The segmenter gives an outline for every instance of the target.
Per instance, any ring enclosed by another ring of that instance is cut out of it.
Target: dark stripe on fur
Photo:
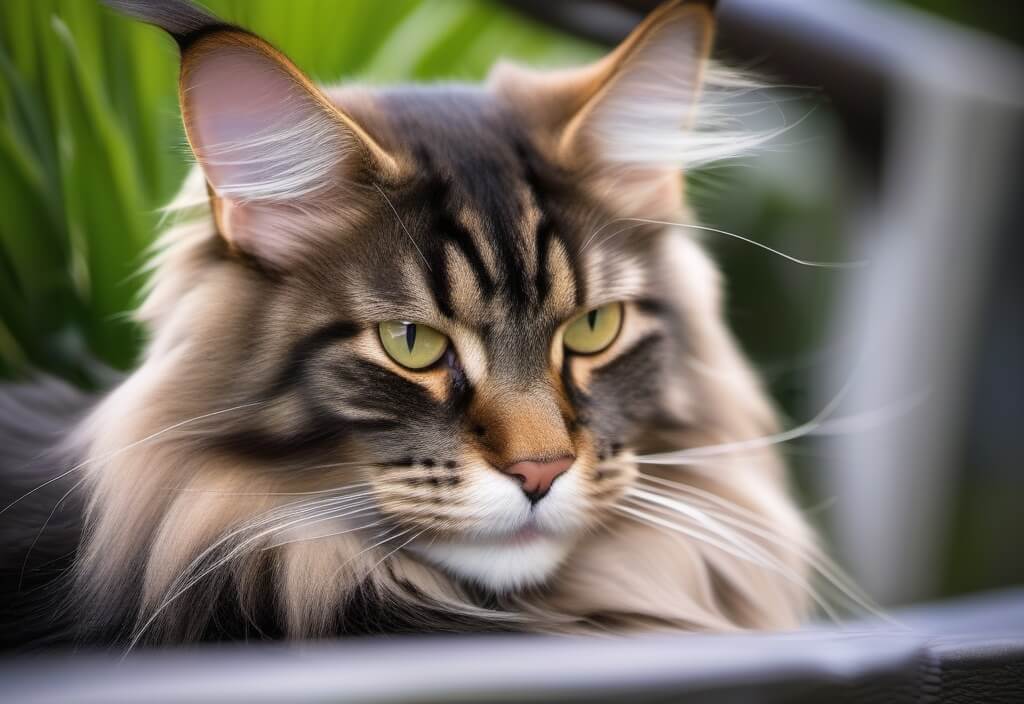
[[[104,4],[118,12],[132,18],[158,27],[168,33],[178,45],[182,53],[199,39],[204,36],[221,31],[235,31],[249,33],[244,30],[221,20],[204,9],[186,0],[103,0]]]
[[[293,345],[286,361],[271,391],[271,397],[276,396],[302,383],[306,365],[326,346],[338,341],[352,338],[360,332],[360,328],[357,324],[346,321],[336,321],[320,328],[302,338]]]
[[[425,257],[429,266],[427,275],[435,301],[440,311],[447,317],[452,317],[453,313],[450,301],[451,291],[445,247],[448,243],[453,244],[465,258],[473,272],[482,295],[489,300],[494,294],[495,284],[468,230],[462,225],[451,211],[456,205],[449,176],[438,171],[426,150],[421,148],[417,152],[420,173],[424,175],[417,183],[411,195],[418,207],[431,215],[430,237],[425,243]]]
[[[643,336],[610,362],[594,370],[589,387],[593,398],[614,399],[616,414],[594,413],[600,419],[599,436],[622,438],[627,429],[647,427],[650,421],[656,420],[660,414],[652,400],[660,395],[659,379],[660,359],[664,352],[665,335],[659,331]],[[625,437],[625,442],[631,442],[633,438]]]
[[[447,253],[443,247],[434,246],[428,249],[426,256],[428,267],[427,276],[433,298],[438,309],[445,317],[451,318],[455,315],[451,304],[450,291],[450,284],[448,274]]]
[[[566,195],[568,189],[564,177],[543,161],[533,148],[520,141],[516,146],[516,153],[523,171],[523,176],[533,199],[541,214],[536,230],[537,270],[537,308],[542,305],[550,289],[550,273],[547,269],[547,257],[551,240],[556,237],[560,240],[569,256],[571,262],[576,305],[581,306],[585,296],[584,280],[580,268],[580,257],[566,235],[570,229],[558,220],[558,210],[552,203],[553,198]]]

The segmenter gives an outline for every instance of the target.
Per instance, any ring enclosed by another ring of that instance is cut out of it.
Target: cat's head
[[[720,321],[717,274],[688,231],[665,224],[687,220],[680,166],[707,153],[692,127],[714,23],[707,2],[669,2],[651,15],[611,54],[589,67],[545,73],[500,65],[483,86],[321,90],[269,44],[245,31],[217,24],[177,28],[182,55],[180,94],[186,131],[204,178],[217,232],[201,229],[170,246],[157,266],[154,288],[141,314],[155,332],[141,382],[165,413],[147,431],[187,418],[217,416],[185,439],[206,458],[168,472],[180,486],[227,463],[243,485],[290,495],[349,496],[349,504],[305,516],[346,520],[363,533],[366,550],[383,544],[382,561],[399,548],[463,581],[500,594],[547,581],[585,540],[622,516],[613,509],[637,477],[636,453],[751,435],[771,427],[771,415]],[[219,529],[207,526],[187,540],[188,520],[160,528],[178,558],[198,553]],[[204,522],[193,496],[179,508]]]

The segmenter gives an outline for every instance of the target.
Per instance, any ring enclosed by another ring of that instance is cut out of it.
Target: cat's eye
[[[433,328],[422,324],[404,321],[386,321],[379,324],[379,337],[386,352],[397,363],[409,369],[423,369],[432,365],[444,354],[448,345],[448,338]]]
[[[611,303],[591,310],[579,316],[569,323],[563,335],[563,343],[568,350],[580,354],[594,354],[602,351],[608,347],[616,338],[620,329],[623,315],[623,308],[621,303]]]

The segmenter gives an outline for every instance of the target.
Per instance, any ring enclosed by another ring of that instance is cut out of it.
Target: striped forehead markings
[[[500,287],[514,310],[523,311],[531,304],[539,308],[548,294],[551,273],[547,270],[550,239],[555,236],[552,220],[539,207],[542,200],[536,186],[528,178],[525,185],[527,208],[537,207],[536,225],[531,233],[519,232],[530,220],[524,210],[522,181],[515,188],[509,177],[524,169],[497,162],[492,163],[477,159],[466,159],[454,171],[463,177],[457,179],[446,169],[439,168],[424,147],[416,150],[419,177],[410,194],[417,206],[427,210],[430,232],[426,234],[427,266],[426,279],[439,310],[447,317],[453,317],[453,273],[447,248],[450,244],[463,256],[473,273],[483,298],[490,299]],[[458,208],[468,208],[480,231],[474,236],[459,216]],[[480,247],[488,247],[488,259],[495,268],[494,276],[490,272]],[[531,256],[530,267],[524,259],[528,250]],[[523,238],[531,236],[535,239],[527,243]],[[535,274],[527,270],[535,263]]]
[[[551,287],[550,274],[548,267],[548,254],[552,240],[557,237],[569,256],[576,306],[582,305],[585,290],[576,256],[572,256],[565,226],[557,220],[557,209],[551,204],[552,196],[563,191],[566,186],[561,180],[548,173],[550,168],[544,169],[538,155],[522,141],[516,143],[516,152],[529,193],[540,215],[535,227],[537,266],[536,270],[537,306],[540,307],[546,299]]]
[[[574,185],[554,166],[547,163],[525,139],[512,139],[484,156],[469,150],[439,157],[426,145],[412,146],[417,175],[404,185],[390,184],[396,202],[404,201],[404,207],[418,213],[419,231],[414,234],[423,252],[423,281],[439,313],[453,321],[468,302],[477,313],[489,309],[472,305],[474,298],[485,304],[501,293],[512,316],[542,314],[557,289],[557,303],[580,307],[586,299],[584,272],[573,235],[559,208],[576,198]]]
[[[422,184],[418,196],[431,214],[431,231],[427,239],[428,281],[439,310],[447,317],[453,317],[451,298],[451,284],[446,245],[451,244],[463,255],[473,272],[481,292],[486,299],[492,297],[495,289],[495,283],[469,231],[452,213],[451,183],[442,176],[432,176]]]

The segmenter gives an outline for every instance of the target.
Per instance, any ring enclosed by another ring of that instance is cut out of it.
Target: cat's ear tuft
[[[189,143],[208,180],[218,228],[231,245],[279,267],[304,254],[306,244],[344,204],[353,201],[343,191],[359,180],[358,171],[370,165],[384,171],[391,167],[389,158],[360,127],[339,110],[285,57],[267,43],[247,32],[231,28],[202,35],[183,48],[179,98]]]
[[[596,150],[601,158],[614,162],[654,164],[668,158],[668,150],[691,125],[701,88],[703,72],[710,50],[714,24],[713,14],[704,2],[669,2],[656,10],[609,55],[597,65],[596,80],[590,87],[592,93],[571,119],[561,137],[560,150],[563,157],[570,158],[582,150]]]
[[[657,7],[619,46],[601,60],[584,68],[540,74],[504,66],[491,77],[497,91],[511,94],[517,105],[528,105],[537,128],[546,132],[552,150],[562,165],[586,171],[603,196],[614,198],[639,209],[660,205],[667,209],[678,205],[681,195],[679,170],[686,166],[693,143],[691,132],[714,31],[713,3],[702,0],[673,0]]]

